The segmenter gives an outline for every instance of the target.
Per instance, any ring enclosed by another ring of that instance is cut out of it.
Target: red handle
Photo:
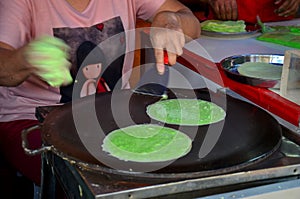
[[[164,50],[164,64],[167,65],[169,64],[167,51]]]

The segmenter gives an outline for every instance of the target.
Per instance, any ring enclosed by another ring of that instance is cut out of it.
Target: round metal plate
[[[261,34],[260,31],[257,30],[244,32],[235,33],[223,32],[217,32],[202,30],[201,33],[202,35],[210,37],[218,38],[231,39],[235,38],[240,39],[246,38],[255,37]]]
[[[238,70],[237,70],[240,65],[246,62],[260,62],[273,64],[279,66],[277,67],[282,67],[283,65],[284,59],[284,55],[276,54],[247,54],[243,55],[237,55],[229,57],[224,59],[220,62],[221,65],[221,69],[223,69],[228,77],[238,82],[254,86],[266,88],[279,88],[280,80],[258,78],[250,77],[239,74]]]
[[[218,32],[203,30],[202,29],[201,34],[205,36],[217,38],[224,39],[241,39],[255,37],[260,35],[261,34],[261,30],[255,25],[250,24],[246,24],[246,32],[232,32],[234,33],[228,32]]]

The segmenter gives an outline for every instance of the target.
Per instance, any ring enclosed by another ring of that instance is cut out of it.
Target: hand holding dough
[[[69,70],[71,65],[68,59],[68,53],[69,47],[62,40],[52,37],[48,36],[44,36],[30,43],[26,52],[27,61],[38,70],[34,73],[50,85],[54,87],[58,87],[62,85],[66,85],[72,82],[72,78]]]

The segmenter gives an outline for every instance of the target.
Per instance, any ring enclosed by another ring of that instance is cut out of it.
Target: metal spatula
[[[160,75],[157,70],[156,68],[156,64],[152,64],[148,67],[151,67],[144,74],[141,78],[136,87],[133,91],[140,94],[147,95],[163,97],[166,95],[166,92],[169,79],[169,70],[168,66],[165,66],[165,70],[164,74]]]
[[[261,28],[262,33],[271,32],[275,31],[274,30],[274,29],[264,24],[261,20],[259,16],[259,15],[256,16],[257,22],[257,23]]]

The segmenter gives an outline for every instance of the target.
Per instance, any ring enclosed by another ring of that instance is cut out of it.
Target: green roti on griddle
[[[268,63],[260,62],[246,62],[242,64],[237,68],[237,69],[240,74],[249,77],[258,78],[272,80],[277,80],[281,79],[282,70],[282,66],[280,66]]]
[[[192,144],[192,140],[188,136],[181,132],[177,130],[170,128],[157,125],[149,124],[142,124],[138,125],[134,125],[123,128],[118,129],[113,131],[106,136],[103,142],[102,146],[102,150],[117,158],[121,160],[127,161],[142,162],[158,162],[167,161],[179,158],[187,154],[191,149]]]
[[[205,125],[215,123],[220,121],[224,119],[227,113],[219,106],[211,102],[203,100],[197,99],[170,99],[168,100],[162,100],[148,106],[146,111],[150,118],[163,122],[170,124],[185,125]]]

